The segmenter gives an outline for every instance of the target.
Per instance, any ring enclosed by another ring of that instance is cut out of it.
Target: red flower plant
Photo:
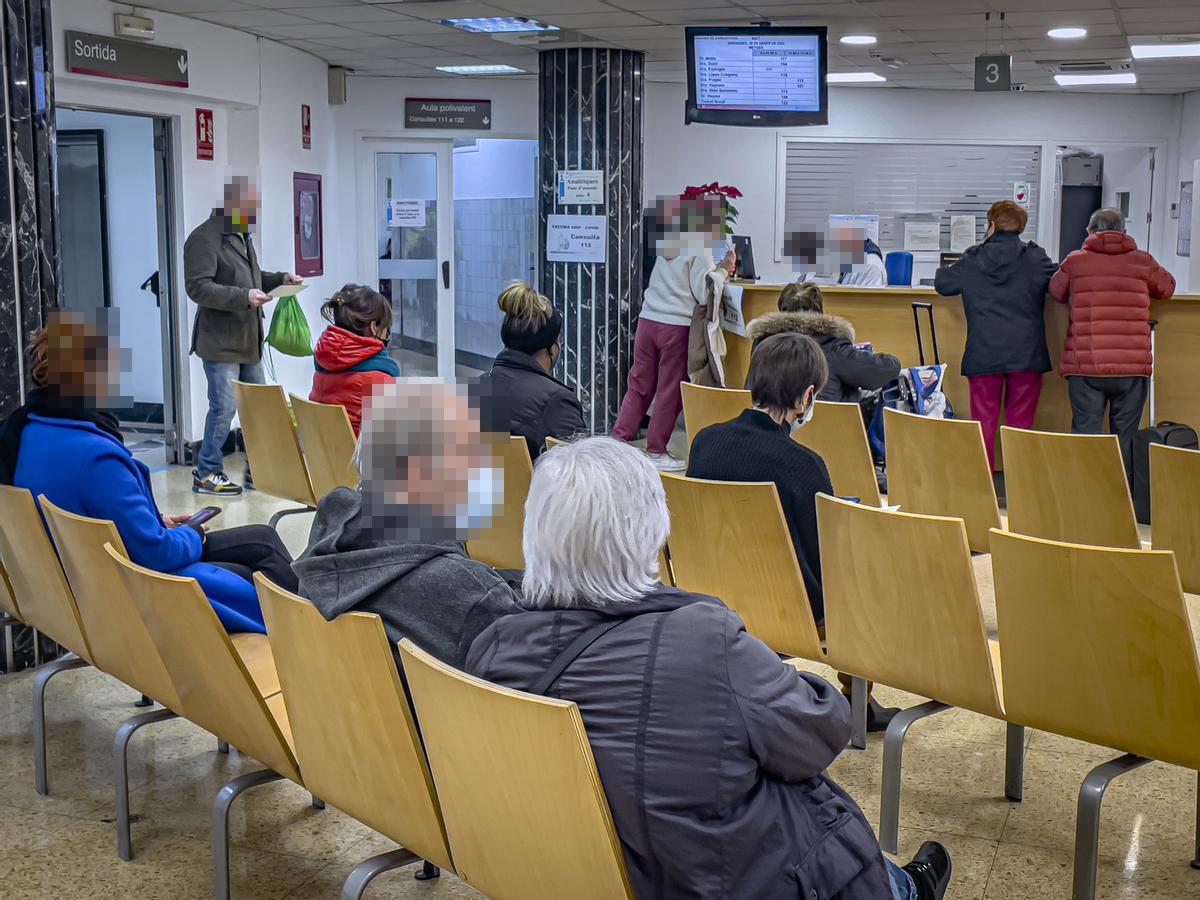
[[[728,234],[733,234],[732,224],[737,220],[738,211],[731,201],[743,197],[742,192],[735,187],[728,185],[723,185],[715,181],[709,184],[697,186],[687,186],[681,196],[681,200],[695,200],[712,196],[719,197],[725,214],[724,232]]]

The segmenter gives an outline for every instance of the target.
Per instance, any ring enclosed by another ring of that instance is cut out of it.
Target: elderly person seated
[[[598,437],[551,449],[535,468],[526,508],[524,543],[527,566],[521,614],[502,618],[478,637],[467,659],[468,672],[505,686],[526,691],[550,668],[567,663],[544,693],[579,705],[610,805],[635,893],[644,898],[810,898],[932,900],[943,896],[950,877],[951,861],[943,846],[928,842],[903,870],[885,860],[863,812],[825,771],[849,737],[849,706],[834,688],[818,676],[799,672],[746,631],[739,617],[718,599],[665,587],[659,581],[658,550],[669,536],[669,519],[663,488],[654,464],[636,449],[610,438]]]
[[[405,636],[447,664],[461,667],[474,638],[491,623],[515,610],[516,593],[497,571],[466,556],[462,544],[471,529],[484,526],[499,503],[502,478],[494,468],[487,440],[481,431],[480,412],[463,387],[427,379],[411,379],[381,386],[367,402],[361,432],[359,458],[362,479],[360,489],[338,488],[320,501],[306,550],[293,566],[299,580],[299,593],[311,601],[328,621],[349,610],[379,614],[392,647]]]

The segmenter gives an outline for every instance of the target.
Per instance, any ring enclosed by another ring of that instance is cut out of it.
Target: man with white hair
[[[770,897],[837,897],[841,900],[941,900],[950,878],[950,858],[941,844],[927,843],[903,870],[884,860],[874,833],[861,811],[826,772],[849,738],[849,705],[828,682],[784,663],[718,599],[666,587],[659,582],[658,552],[669,536],[669,518],[659,471],[644,453],[614,438],[596,437],[552,449],[538,459],[528,497],[523,537],[526,565],[521,614],[500,618],[476,639],[465,664],[469,672],[502,685],[575,702],[580,708],[637,897],[651,898],[718,897],[730,900]]]
[[[375,613],[381,616],[392,647],[405,636],[444,662],[461,668],[474,638],[491,623],[515,609],[516,593],[497,571],[466,556],[462,544],[470,530],[485,526],[501,500],[502,480],[480,427],[480,411],[464,388],[428,379],[411,379],[377,387],[375,395],[367,399],[358,453],[362,479],[360,489],[337,488],[319,502],[308,548],[292,566],[299,578],[299,590],[329,621],[349,610]]]

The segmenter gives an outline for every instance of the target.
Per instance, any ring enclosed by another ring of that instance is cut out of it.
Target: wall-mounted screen
[[[776,127],[827,124],[827,30],[823,27],[691,27],[686,29],[688,77],[687,123]]]

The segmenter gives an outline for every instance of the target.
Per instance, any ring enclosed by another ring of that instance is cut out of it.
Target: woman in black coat
[[[536,459],[544,450],[547,436],[565,440],[586,431],[581,406],[574,392],[550,374],[562,353],[560,338],[563,322],[561,314],[553,308],[549,300],[524,282],[513,282],[499,296],[499,306],[506,314],[500,331],[505,348],[496,358],[491,369],[484,379],[484,397],[507,412],[510,434],[525,437],[532,458]]]

